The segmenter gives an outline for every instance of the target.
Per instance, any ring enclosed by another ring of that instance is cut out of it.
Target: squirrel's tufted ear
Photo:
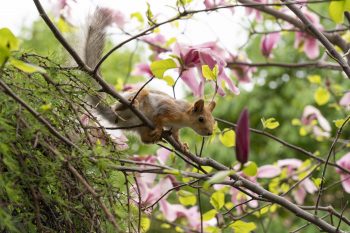
[[[194,112],[202,112],[204,107],[204,100],[202,99],[197,100],[194,104],[193,109]]]
[[[216,105],[216,102],[215,101],[211,101],[208,106],[210,111],[212,112],[214,109]]]

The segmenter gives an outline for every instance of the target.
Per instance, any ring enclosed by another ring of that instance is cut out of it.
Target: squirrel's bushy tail
[[[104,8],[97,8],[93,14],[89,17],[87,26],[88,26],[85,38],[85,44],[83,50],[83,57],[85,62],[90,68],[94,69],[97,64],[101,58],[103,50],[105,43],[106,31],[106,27],[112,23],[112,17],[109,10]],[[116,118],[116,114],[111,107],[104,103],[104,95],[101,93],[97,93],[93,95],[90,95],[88,99],[89,103],[93,106],[102,117],[112,123],[114,123]],[[95,86],[98,87],[98,85],[95,81]]]

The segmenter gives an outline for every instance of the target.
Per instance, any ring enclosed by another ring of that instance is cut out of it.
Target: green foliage
[[[242,170],[245,175],[248,176],[252,176],[252,177],[256,176],[258,167],[256,163],[254,162],[249,161],[249,162],[245,164],[243,170]]]
[[[116,216],[120,229],[125,229],[127,216],[126,211],[127,200],[125,182],[123,173],[114,170],[112,165],[121,165],[118,161],[124,155],[110,141],[107,136],[102,135],[103,147],[91,140],[91,136],[95,134],[97,129],[89,129],[83,130],[79,120],[85,111],[78,107],[86,97],[86,93],[94,91],[88,77],[77,69],[62,69],[58,62],[36,54],[19,51],[11,57],[11,62],[0,73],[1,78],[11,89],[15,93],[30,106],[48,120],[55,129],[74,143],[79,150],[73,149],[51,134],[46,127],[42,124],[30,113],[5,93],[0,91],[0,204],[0,232],[63,232],[73,228],[75,232],[101,231],[110,232],[113,228],[98,203],[67,167],[67,160],[98,193],[102,201],[112,212]],[[33,40],[23,40],[23,47],[33,46]],[[49,38],[46,30],[37,33],[38,38],[42,38],[45,34]],[[44,71],[55,86],[43,76]],[[32,73],[38,71],[42,73]]]
[[[344,19],[344,12],[350,10],[350,1],[348,0],[341,0],[339,1],[331,1],[329,5],[329,14],[331,18],[334,22],[338,24],[343,23]]]

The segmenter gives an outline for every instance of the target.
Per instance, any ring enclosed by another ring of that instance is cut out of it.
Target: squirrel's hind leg
[[[151,130],[147,127],[140,127],[140,129],[138,129],[138,132],[141,138],[141,141],[146,144],[149,144],[157,142],[161,140],[162,129],[157,128],[153,130]]]

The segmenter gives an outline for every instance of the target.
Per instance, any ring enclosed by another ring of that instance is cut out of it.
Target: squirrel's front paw
[[[135,108],[138,108],[139,106],[139,101],[138,100],[133,98],[134,97],[130,97],[128,100],[130,101],[128,102],[132,102],[132,106]]]
[[[150,138],[152,142],[156,142],[160,141],[162,136],[162,131],[164,131],[160,128],[157,128],[153,130],[149,133]]]
[[[187,143],[181,143],[183,144],[179,144],[181,145],[181,149],[185,152],[189,152],[189,147]]]

